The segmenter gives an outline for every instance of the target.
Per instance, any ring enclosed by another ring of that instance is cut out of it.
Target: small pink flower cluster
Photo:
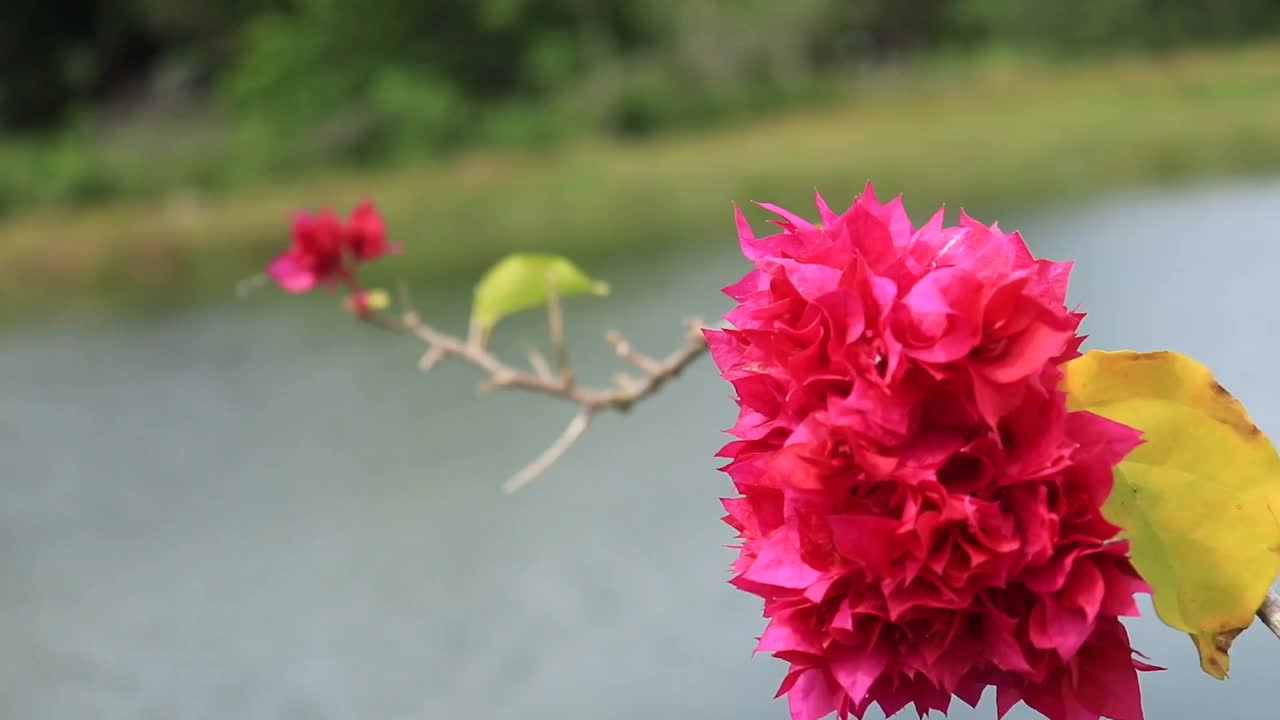
[[[1113,485],[1113,466],[1140,442],[1138,431],[1092,414],[1066,411],[1059,364],[1079,355],[1081,319],[1064,305],[1070,264],[1034,259],[1020,237],[961,215],[958,227],[944,227],[942,211],[915,229],[898,199],[883,205],[869,186],[847,211],[836,215],[819,196],[820,225],[768,204],[782,232],[757,239],[740,210],[737,219],[742,251],[756,268],[724,291],[738,303],[726,317],[735,329],[707,332],[714,359],[735,390],[741,412],[721,455],[738,494],[723,502],[741,541],[732,584],[763,599],[768,624],[757,648],[791,664],[778,695],[788,695],[793,720],[816,720],[832,713],[860,718],[875,703],[889,717],[911,703],[920,715],[948,709],[953,695],[974,706],[987,686],[995,686],[999,715],[1021,700],[1053,720],[1142,719],[1137,670],[1153,668],[1135,659],[1120,616],[1137,615],[1134,593],[1147,591],[1101,508]]]
[[[366,201],[356,206],[345,222],[328,208],[316,214],[302,212],[295,217],[292,227],[292,242],[288,249],[273,260],[268,267],[268,273],[282,289],[292,293],[304,293],[318,286],[331,287],[342,283],[353,291],[357,310],[361,307],[364,292],[355,274],[358,265],[401,250],[399,246],[387,243],[384,223],[373,203]]]

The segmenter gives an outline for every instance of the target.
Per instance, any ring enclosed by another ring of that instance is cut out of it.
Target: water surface
[[[478,399],[470,369],[447,364],[425,377],[414,372],[415,345],[346,322],[326,297],[284,303],[254,302],[109,327],[62,325],[0,338],[0,464],[0,717],[18,720],[368,720],[498,718],[547,719],[786,718],[784,703],[770,701],[783,665],[749,653],[762,626],[757,600],[726,586],[729,536],[717,499],[728,488],[712,457],[734,415],[727,388],[704,361],[686,379],[624,418],[604,417],[553,471],[514,499],[500,495],[499,484],[552,440],[573,413],[549,400],[503,394]],[[1176,348],[1206,361],[1270,434],[1280,433],[1280,384],[1274,378],[1280,339],[1280,182],[1126,196],[1004,222],[1023,231],[1038,254],[1079,260],[1071,295],[1086,308],[1093,347]],[[745,268],[729,239],[717,251],[597,268],[616,288],[607,302],[577,302],[569,310],[575,358],[586,377],[601,381],[615,367],[599,336],[613,325],[656,354],[676,345],[684,314],[716,315],[727,307],[716,291]],[[1199,673],[1190,641],[1145,617],[1130,624],[1137,646],[1170,670],[1143,678],[1150,719],[1273,719],[1280,642],[1257,627],[1237,641],[1232,681],[1220,684]],[[460,328],[466,311],[452,298],[423,296],[419,302],[439,323]],[[541,336],[536,317],[503,330],[504,347]],[[993,718],[990,699],[976,712],[960,706],[953,718]],[[1021,707],[1010,718],[1036,717]]]

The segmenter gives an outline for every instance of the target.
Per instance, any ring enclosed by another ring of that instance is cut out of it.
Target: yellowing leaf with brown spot
[[[1175,352],[1092,351],[1067,364],[1064,385],[1071,410],[1087,410],[1143,431],[1144,442],[1117,467],[1115,487],[1103,510],[1107,518],[1121,527],[1131,543],[1131,555],[1135,568],[1153,588],[1153,602],[1160,618],[1170,626],[1191,634],[1201,657],[1202,670],[1222,680],[1229,669],[1227,650],[1236,633],[1249,626],[1280,569],[1280,457],[1267,437],[1253,424],[1241,403],[1225,390],[1202,363]]]

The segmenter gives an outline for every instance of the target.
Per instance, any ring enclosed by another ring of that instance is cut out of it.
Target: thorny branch
[[[513,493],[543,473],[570,449],[585,432],[596,415],[603,411],[626,412],[639,402],[654,394],[707,351],[702,321],[688,320],[683,345],[664,358],[656,359],[636,352],[620,333],[612,330],[605,336],[618,355],[636,368],[640,376],[620,372],[611,386],[595,388],[578,384],[569,361],[560,299],[551,283],[548,296],[548,317],[555,371],[535,347],[525,346],[530,368],[526,370],[506,363],[487,348],[483,334],[472,330],[465,339],[439,330],[423,321],[404,286],[400,288],[400,313],[366,313],[361,317],[367,322],[384,329],[417,338],[427,347],[419,362],[419,369],[427,371],[443,358],[452,356],[464,361],[487,374],[485,389],[515,389],[557,397],[577,405],[578,411],[561,435],[536,459],[507,481],[503,491]]]
[[[1267,628],[1280,639],[1280,593],[1273,589],[1267,592],[1268,593],[1262,604],[1257,612],[1257,616],[1267,627]]]
[[[614,385],[602,389],[577,385],[568,356],[561,304],[553,282],[548,285],[548,321],[555,363],[555,372],[535,346],[523,347],[531,369],[527,371],[508,365],[486,348],[483,334],[472,329],[466,339],[443,332],[425,323],[415,308],[405,286],[400,287],[401,314],[368,313],[362,319],[383,329],[415,337],[427,345],[418,367],[425,372],[446,356],[454,356],[487,373],[486,389],[512,388],[557,397],[578,405],[578,411],[563,432],[545,451],[506,482],[503,492],[514,493],[542,474],[566,453],[586,431],[596,414],[605,409],[624,413],[640,401],[654,394],[705,353],[707,346],[701,321],[696,319],[687,321],[684,344],[665,358],[656,359],[636,351],[621,333],[611,330],[605,337],[618,355],[640,371],[641,377],[618,372]],[[1280,592],[1270,589],[1256,615],[1270,631],[1280,639]]]

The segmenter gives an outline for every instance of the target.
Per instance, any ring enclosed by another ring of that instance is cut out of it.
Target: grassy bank
[[[1280,44],[1244,49],[1187,53],[1156,59],[1117,60],[1062,68],[1005,59],[921,67],[863,86],[857,103],[729,130],[637,143],[582,143],[549,155],[473,154],[443,165],[377,173],[315,176],[286,186],[254,188],[211,199],[187,194],[75,212],[42,211],[0,221],[0,306],[8,318],[38,307],[77,311],[188,302],[226,296],[236,279],[255,272],[287,239],[287,215],[296,208],[327,204],[345,208],[366,195],[383,206],[395,236],[409,246],[407,255],[394,261],[394,272],[417,283],[466,278],[507,250],[536,249],[566,252],[580,259],[730,237],[729,202],[761,199],[805,205],[815,184],[833,199],[853,195],[869,177],[884,194],[904,192],[914,216],[943,201],[988,215],[1014,206],[1045,204],[1113,188],[1221,174],[1268,173],[1280,167]]]

